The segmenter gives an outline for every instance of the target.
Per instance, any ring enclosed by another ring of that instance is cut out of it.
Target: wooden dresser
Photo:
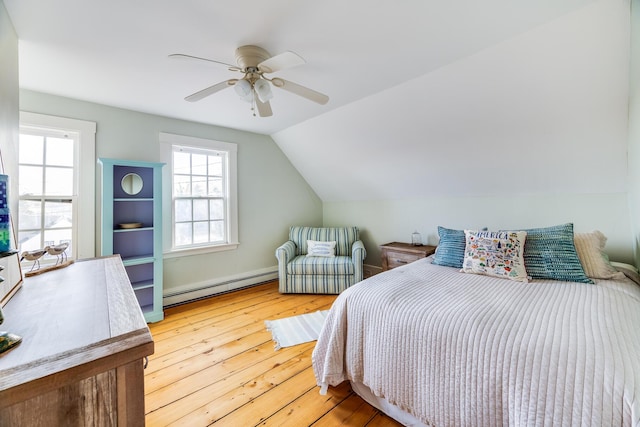
[[[26,278],[22,287],[3,308],[5,320],[0,329],[22,336],[22,343],[0,356],[0,426],[140,426],[144,426],[144,384],[143,359],[153,353],[154,344],[120,258],[116,255],[77,262],[65,268]]]
[[[406,243],[396,242],[392,242],[380,246],[382,259],[382,269],[385,271],[413,262],[421,258],[425,258],[435,252],[436,246],[424,245],[416,246]]]

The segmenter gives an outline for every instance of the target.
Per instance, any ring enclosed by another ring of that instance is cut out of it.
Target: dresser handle
[[[148,366],[149,361],[148,356],[145,356],[144,359],[143,369],[146,369]]]
[[[409,262],[405,260],[396,259],[396,262],[402,264],[406,264]]]

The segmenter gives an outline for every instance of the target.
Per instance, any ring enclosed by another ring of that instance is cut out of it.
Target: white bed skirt
[[[351,386],[354,391],[368,403],[405,426],[416,427],[429,427],[417,418],[411,414],[394,405],[387,400],[383,398],[375,396],[367,386],[361,383],[350,381]]]

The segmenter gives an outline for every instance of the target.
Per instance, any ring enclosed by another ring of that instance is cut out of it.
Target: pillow
[[[599,231],[596,230],[590,233],[574,233],[574,242],[576,251],[585,273],[589,278],[602,279],[618,279],[624,277],[624,273],[617,271],[611,264],[608,257],[604,251],[604,249],[607,239],[605,235]]]
[[[497,232],[464,230],[466,242],[463,267],[461,272],[493,276],[528,283],[528,278],[523,257],[525,242],[527,233],[523,231],[503,231]]]
[[[335,255],[336,241],[319,241],[307,240],[307,256],[330,257],[334,257]]]
[[[453,230],[438,226],[439,241],[434,258],[432,262],[434,264],[451,267],[462,268],[465,251],[465,232],[462,230]]]
[[[618,271],[622,273],[627,277],[632,280],[640,286],[640,275],[638,269],[634,266],[629,264],[617,262],[611,262],[611,265]]]
[[[568,223],[551,227],[530,229],[525,230],[527,234],[524,251],[524,259],[527,271],[532,278],[547,279],[585,283],[593,283],[585,274],[574,245],[573,223]]]

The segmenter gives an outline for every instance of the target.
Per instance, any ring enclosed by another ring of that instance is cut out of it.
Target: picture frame
[[[23,277],[19,257],[18,250],[12,249],[8,251],[0,253],[0,267],[3,267],[0,271],[0,277],[3,279],[0,283],[0,308],[5,306],[12,296],[21,288],[23,281]],[[13,221],[10,215],[10,222],[11,248],[16,248],[16,241],[15,230],[13,226]]]

